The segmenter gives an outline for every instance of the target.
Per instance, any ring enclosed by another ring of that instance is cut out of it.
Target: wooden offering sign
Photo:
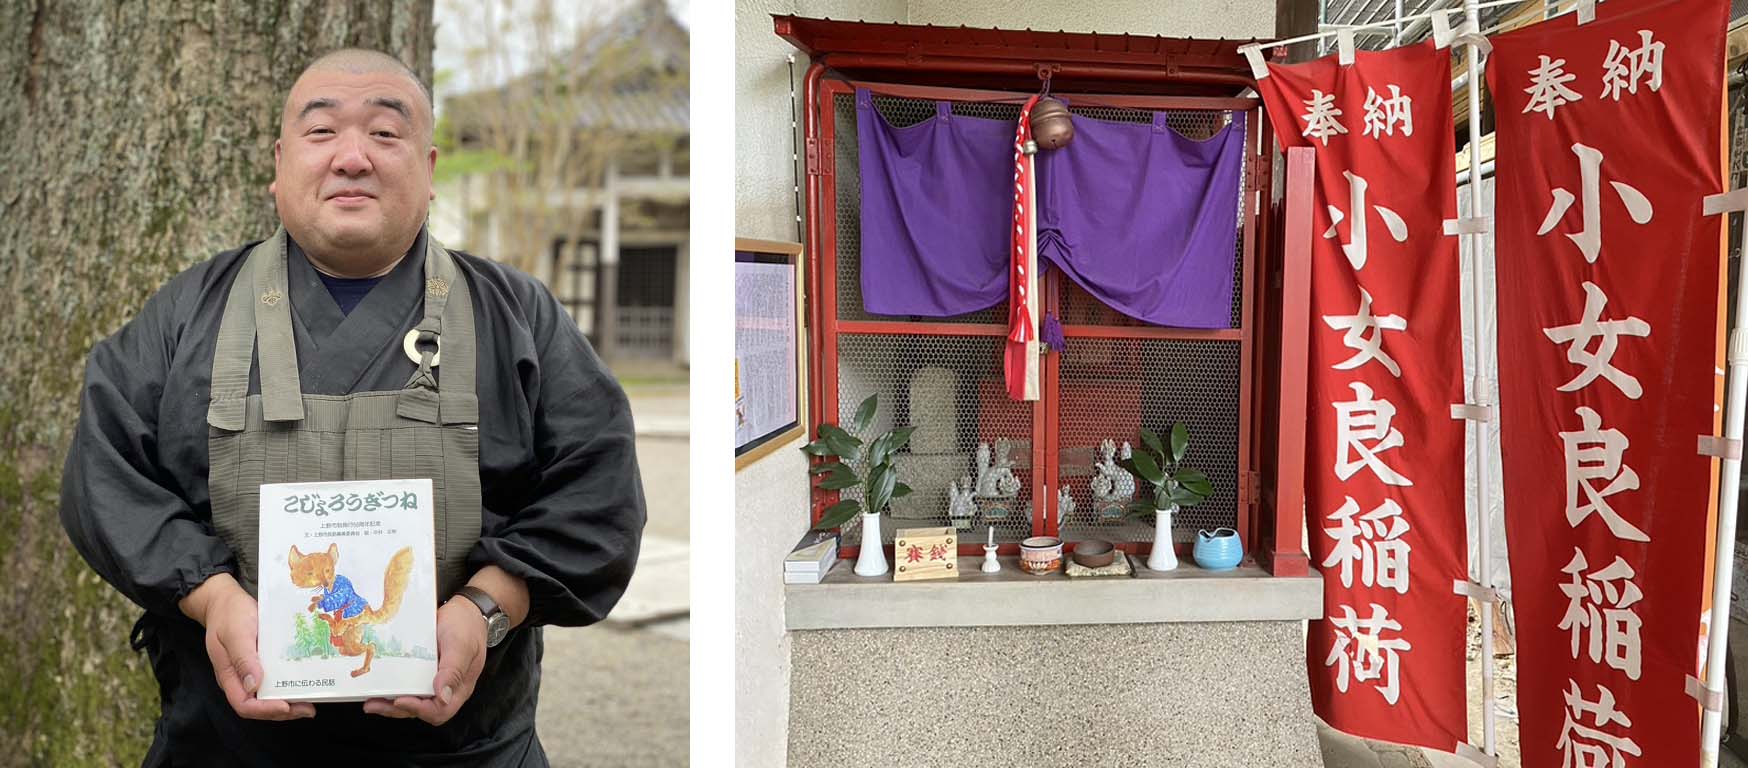
[[[894,540],[895,581],[925,580],[930,579],[957,578],[957,538],[952,527],[899,529]]]

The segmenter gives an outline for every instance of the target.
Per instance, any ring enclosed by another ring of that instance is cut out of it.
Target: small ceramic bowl
[[[1109,565],[1115,560],[1115,553],[1113,545],[1109,542],[1094,540],[1090,540],[1077,543],[1072,554],[1074,562],[1084,567],[1091,568],[1101,568]]]
[[[1025,572],[1035,575],[1045,574],[1058,570],[1062,567],[1063,543],[1058,537],[1031,537],[1021,541],[1021,567]]]

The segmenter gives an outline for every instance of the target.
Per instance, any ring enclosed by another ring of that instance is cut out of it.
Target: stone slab
[[[1071,580],[1061,572],[1036,577],[1020,570],[1016,556],[999,557],[1003,570],[992,575],[980,572],[981,557],[960,557],[958,581],[893,583],[890,574],[869,578],[854,575],[852,562],[840,561],[819,585],[785,585],[785,623],[788,630],[1155,623],[1297,620],[1317,618],[1322,608],[1321,575],[1286,578],[1273,577],[1253,565],[1222,572],[1205,571],[1186,561],[1176,571],[1160,574],[1147,570],[1143,562],[1130,556],[1137,578]]]
[[[924,367],[915,372],[909,383],[909,423],[916,427],[910,442],[910,451],[920,454],[941,454],[957,452],[961,437],[957,402],[959,391],[959,374],[952,370],[939,367]]]

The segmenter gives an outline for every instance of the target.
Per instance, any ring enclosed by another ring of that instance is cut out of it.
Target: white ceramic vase
[[[1155,571],[1169,571],[1179,567],[1172,535],[1172,516],[1177,508],[1174,504],[1156,510],[1156,530],[1151,552],[1147,562],[1148,568]]]
[[[888,568],[881,544],[880,517],[878,513],[863,513],[862,518],[862,543],[854,570],[857,575],[867,577],[879,576],[887,573]]]

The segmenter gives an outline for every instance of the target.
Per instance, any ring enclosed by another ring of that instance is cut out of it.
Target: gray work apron
[[[439,604],[466,583],[466,557],[480,536],[481,518],[474,326],[469,289],[451,254],[432,238],[426,236],[424,314],[414,331],[417,342],[393,345],[395,355],[405,348],[418,355],[418,368],[401,390],[364,392],[340,396],[310,395],[301,393],[288,290],[285,229],[252,249],[232,286],[223,315],[212,366],[212,394],[209,409],[209,488],[214,528],[237,558],[241,583],[252,595],[257,591],[259,490],[264,483],[427,478],[433,480],[435,557]],[[251,355],[258,343],[260,394],[248,395]]]

